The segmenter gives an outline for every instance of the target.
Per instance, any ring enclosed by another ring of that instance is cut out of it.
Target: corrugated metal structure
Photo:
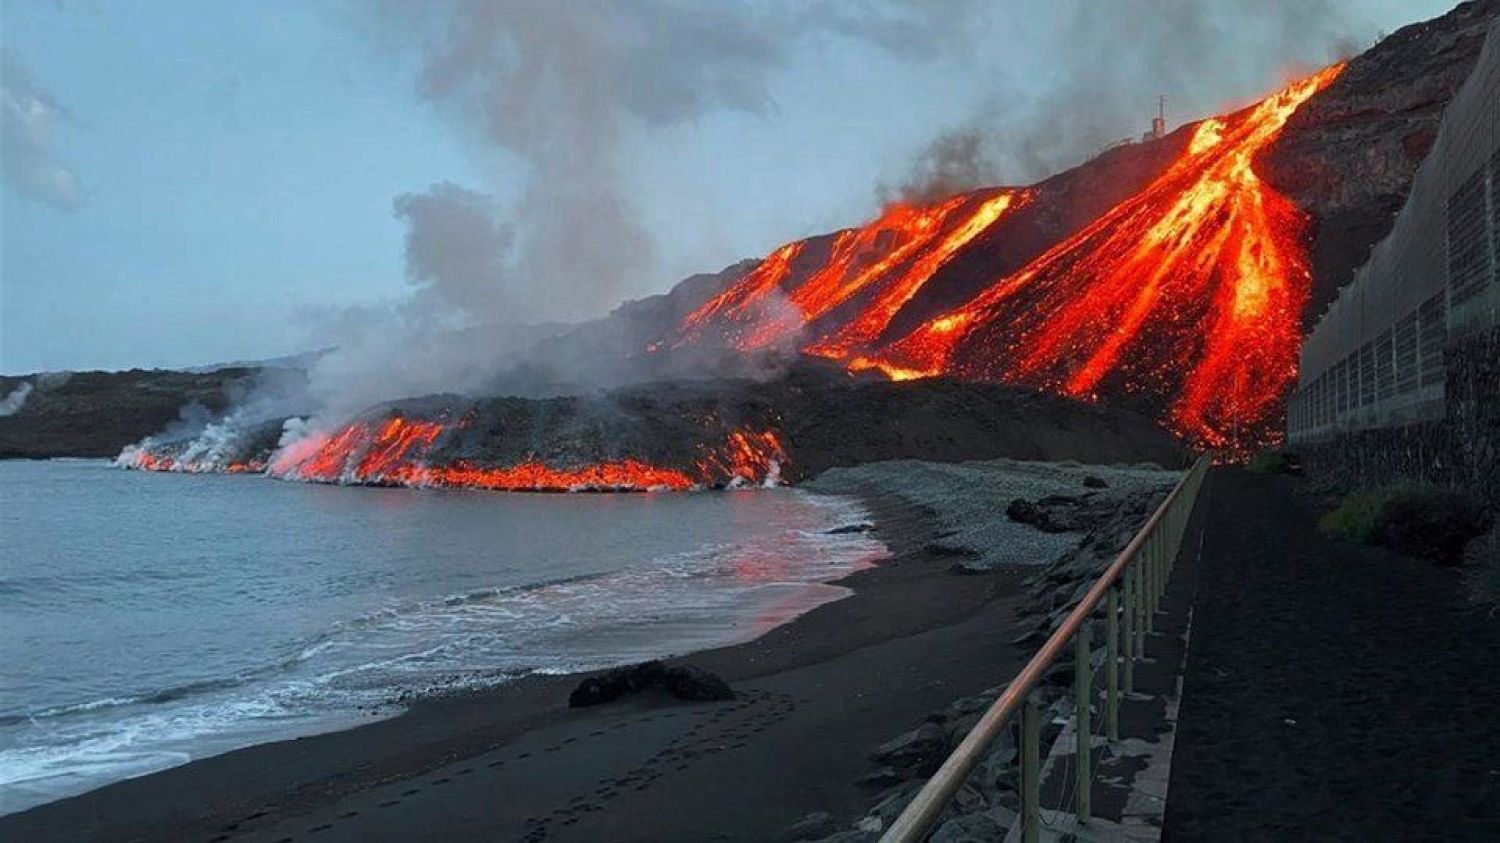
[[[1447,413],[1445,353],[1451,345],[1500,326],[1500,24],[1498,20],[1490,29],[1474,71],[1446,109],[1436,141],[1413,181],[1412,192],[1390,231],[1307,338],[1301,352],[1298,387],[1288,407],[1288,439],[1297,445],[1321,441],[1348,432],[1400,426],[1444,418]]]

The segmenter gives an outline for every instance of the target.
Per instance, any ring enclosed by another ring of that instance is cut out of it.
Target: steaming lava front
[[[732,430],[719,445],[698,445],[695,458],[682,467],[668,467],[630,456],[592,461],[569,460],[565,466],[530,457],[506,465],[455,457],[442,451],[444,438],[469,426],[470,415],[451,423],[446,412],[437,419],[409,418],[397,415],[381,421],[355,421],[330,432],[311,432],[274,451],[265,459],[221,463],[176,458],[161,446],[144,445],[127,449],[116,462],[124,467],[150,471],[262,473],[281,479],[324,483],[527,491],[622,491],[677,490],[777,483],[788,458],[776,433],[769,430]]]
[[[876,369],[894,380],[943,375],[1027,385],[1086,400],[1133,394],[1155,409],[1164,426],[1199,446],[1242,452],[1277,441],[1284,397],[1294,380],[1301,314],[1310,290],[1306,215],[1259,178],[1253,166],[1299,106],[1338,78],[1342,64],[1300,80],[1249,108],[1196,124],[1180,155],[1143,188],[1011,273],[996,278],[966,302],[924,318],[916,327],[891,335],[897,317],[919,292],[981,236],[1006,226],[1015,213],[1038,199],[1039,188],[994,190],[962,195],[928,207],[894,206],[865,227],[837,233],[830,243],[798,241],[779,248],[733,285],[684,318],[666,345],[720,342],[746,352],[783,342],[858,370]]]

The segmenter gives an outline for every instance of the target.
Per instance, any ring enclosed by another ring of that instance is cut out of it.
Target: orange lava
[[[267,464],[261,460],[236,461],[224,464],[198,460],[181,460],[165,454],[154,454],[145,448],[133,447],[125,452],[119,463],[126,468],[157,472],[255,474],[266,472]]]
[[[805,328],[851,304],[858,314],[834,332],[814,337],[802,350],[828,357],[842,357],[848,349],[874,341],[893,317],[947,261],[1013,207],[1018,207],[1029,194],[1024,191],[992,191],[980,196],[965,194],[928,206],[894,203],[870,224],[834,234],[826,260],[799,275],[792,263],[806,254],[808,241],[797,241],[779,248],[735,284],[682,320],[675,346],[713,336],[742,351],[761,349],[786,338],[797,339]]]
[[[1262,182],[1251,166],[1301,104],[1335,79],[1343,66],[1334,66],[1292,85],[1240,113],[1199,123],[1184,154],[1151,184],[1017,272],[996,282],[965,305],[931,320],[878,357],[878,366],[931,374],[948,373],[1034,384],[1077,397],[1092,398],[1105,378],[1116,378],[1125,391],[1167,396],[1166,425],[1199,445],[1216,448],[1245,448],[1276,440],[1275,414],[1295,372],[1300,316],[1311,283],[1303,239],[1307,219],[1292,203]]]
[[[985,231],[1036,198],[1033,189],[963,195],[924,209],[895,205],[866,227],[838,234],[826,264],[800,276],[776,256],[803,248],[791,243],[750,273],[762,288],[756,297],[781,301],[778,309],[740,307],[741,298],[727,297],[717,308],[702,308],[679,327],[680,336],[716,320],[737,325],[728,334],[734,346],[746,351],[799,331],[802,351],[842,361],[850,371],[875,370],[899,381],[942,374],[1031,385],[1087,400],[1124,393],[1144,394],[1163,408],[1163,424],[1196,445],[1240,452],[1278,441],[1281,404],[1295,377],[1300,318],[1312,282],[1305,245],[1307,216],[1258,177],[1253,165],[1301,104],[1336,79],[1343,65],[1335,65],[1297,82],[1244,110],[1197,124],[1181,155],[1149,185],[1016,271],[997,279],[962,305],[931,318],[899,339],[884,336],[897,315],[930,279]]]
[[[690,467],[681,469],[656,465],[631,457],[573,466],[553,466],[534,458],[503,467],[463,460],[429,464],[430,453],[447,428],[444,422],[393,417],[378,425],[364,422],[351,423],[332,433],[310,435],[283,448],[273,457],[269,472],[274,477],[315,482],[529,491],[689,489],[708,486],[774,482],[788,459],[777,435],[770,431],[734,430],[722,446],[701,448],[702,454]]]

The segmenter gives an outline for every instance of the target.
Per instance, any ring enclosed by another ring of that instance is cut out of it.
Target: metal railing
[[[1019,711],[1021,717],[1020,768],[1022,841],[1034,843],[1040,834],[1039,715],[1033,692],[1068,645],[1075,647],[1075,704],[1077,737],[1075,815],[1080,825],[1089,822],[1092,751],[1091,709],[1094,699],[1089,620],[1102,604],[1106,622],[1106,673],[1105,736],[1110,741],[1118,740],[1120,695],[1133,691],[1135,662],[1144,656],[1145,636],[1154,630],[1156,612],[1211,459],[1206,453],[1199,458],[1056,630],[1017,675],[881,838],[882,843],[915,843],[926,838],[972,770],[980,763],[991,744]]]

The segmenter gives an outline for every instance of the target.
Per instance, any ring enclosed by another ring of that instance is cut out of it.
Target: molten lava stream
[[[655,465],[630,457],[575,466],[553,467],[533,458],[508,466],[485,465],[463,460],[446,463],[432,463],[433,449],[447,428],[445,423],[394,417],[377,426],[364,422],[354,422],[331,434],[313,434],[286,447],[273,456],[269,474],[282,479],[322,482],[524,491],[688,489],[707,486],[775,482],[787,458],[778,436],[772,431],[732,431],[722,446],[705,446],[692,471]]]
[[[1241,448],[1276,440],[1275,414],[1295,371],[1299,318],[1311,284],[1303,238],[1306,216],[1257,177],[1252,165],[1300,105],[1335,79],[1343,66],[1334,66],[1296,83],[1239,113],[1199,123],[1184,154],[1145,188],[1013,274],[999,280],[969,302],[930,321],[880,353],[850,360],[850,368],[878,368],[897,378],[944,373],[1033,384],[1074,396],[1092,397],[1106,380],[1125,391],[1155,394],[1168,399],[1167,425],[1203,446]]]
[[[720,337],[740,351],[754,351],[796,334],[807,325],[862,297],[874,297],[871,304],[861,304],[858,316],[836,333],[803,349],[811,353],[841,358],[845,349],[873,341],[895,315],[948,260],[1004,214],[1030,197],[1027,191],[988,192],[978,199],[972,194],[956,196],[933,205],[891,204],[878,218],[861,227],[834,234],[826,259],[807,274],[794,273],[792,263],[805,254],[806,241],[793,242],[775,251],[740,280],[686,317],[678,327],[675,346],[701,341],[706,335]]]
[[[909,267],[885,284],[873,300],[832,335],[813,342],[804,349],[808,353],[831,358],[846,358],[852,349],[873,343],[885,330],[897,314],[943,266],[975,238],[990,227],[1009,211],[1022,206],[1033,197],[1030,191],[1006,191],[984,200],[970,213],[951,227],[939,238],[919,254]]]

